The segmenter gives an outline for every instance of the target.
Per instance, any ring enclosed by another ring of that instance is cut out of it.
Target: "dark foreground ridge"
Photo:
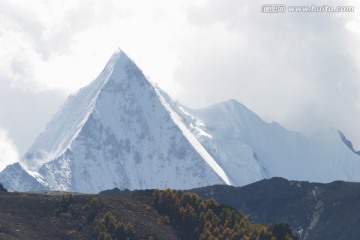
[[[337,181],[327,184],[303,182],[299,181],[291,181],[281,178],[273,178],[268,180],[264,180],[242,187],[221,186],[219,185],[189,190],[198,194],[205,199],[214,199],[220,203],[233,207],[242,212],[254,222],[262,224],[285,222],[289,224],[291,228],[297,232],[300,239],[313,240],[356,240],[360,239],[360,183],[356,183]]]
[[[123,196],[99,195],[74,195],[69,193],[62,195],[23,193],[16,193],[0,192],[0,239],[10,240],[17,239],[97,239],[101,240],[122,239],[162,239],[166,240],[177,239],[256,239],[266,240],[283,239],[296,239],[291,236],[291,231],[288,225],[284,224],[264,226],[250,222],[244,215],[234,209],[218,204],[214,201],[205,201],[195,194],[172,190],[159,191],[155,190],[143,190],[129,193],[129,191],[116,193]]]

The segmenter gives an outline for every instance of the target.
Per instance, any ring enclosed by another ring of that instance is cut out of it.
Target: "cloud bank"
[[[164,1],[160,0],[150,1],[141,0],[127,1],[104,0],[98,1],[67,0],[59,2],[39,0],[28,2],[17,0],[0,0],[0,44],[3,48],[0,52],[0,127],[6,130],[22,155],[37,135],[45,128],[45,124],[55,112],[66,96],[92,81],[102,69],[108,58],[117,47],[121,47],[143,70],[145,74],[185,105],[196,108],[233,98],[243,103],[267,121],[275,121],[290,129],[315,134],[325,128],[341,129],[349,139],[353,141],[356,148],[360,150],[360,70],[360,6],[358,1],[341,1],[341,5],[355,6],[355,13],[299,13],[265,14],[260,11],[264,1],[208,0],[195,1],[185,0]],[[285,4],[300,5],[339,5],[340,1],[304,1],[294,0]],[[273,0],[273,4],[284,2]]]
[[[7,165],[18,161],[19,160],[19,156],[17,152],[16,146],[14,145],[12,141],[9,137],[7,132],[3,129],[0,128],[0,171],[2,171]]]
[[[182,46],[181,65],[177,68],[176,77],[186,91],[186,96],[182,96],[186,104],[204,106],[208,104],[210,99],[217,101],[233,98],[237,99],[269,121],[276,121],[289,128],[311,134],[315,134],[324,128],[342,129],[360,148],[360,127],[358,123],[360,116],[359,31],[359,22],[358,13],[360,9],[357,1],[341,2],[341,4],[355,6],[355,13],[299,13],[265,14],[261,12],[262,1],[226,1],[214,0],[190,8],[187,15],[190,22],[197,30],[196,37],[185,41]],[[314,1],[287,1],[287,5],[314,5]],[[326,4],[335,6],[340,5],[338,1],[328,1],[326,2],[316,2],[316,5]]]

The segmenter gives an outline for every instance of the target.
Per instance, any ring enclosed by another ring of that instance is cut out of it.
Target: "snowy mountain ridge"
[[[169,188],[186,189],[215,184],[225,184],[239,186],[275,176],[291,179],[321,182],[329,182],[335,180],[360,181],[360,157],[352,147],[351,143],[341,132],[331,131],[325,132],[314,138],[307,137],[300,133],[288,130],[275,123],[266,123],[246,107],[235,100],[230,100],[201,109],[190,109],[173,100],[162,90],[148,81],[141,71],[127,55],[119,49],[114,53],[99,76],[91,83],[68,98],[58,112],[48,124],[45,131],[39,135],[20,162],[9,166],[0,173],[0,182],[8,189],[14,191],[31,191],[45,189],[96,193],[102,190],[117,187],[124,189]]]
[[[180,108],[195,120],[190,123],[189,128],[193,129],[194,134],[234,182],[238,186],[254,182],[266,178],[280,176],[288,179],[303,180],[318,182],[330,182],[336,180],[359,181],[360,177],[356,173],[360,168],[360,159],[358,155],[346,146],[336,130],[325,131],[315,137],[308,137],[297,132],[289,131],[275,123],[266,123],[253,113],[249,113],[246,107],[235,101],[228,101],[210,107],[206,109],[195,110]],[[197,134],[203,132],[207,134]]]
[[[28,170],[37,172],[37,177],[44,180],[48,188],[56,190],[74,191],[92,193],[111,188],[118,187],[132,189],[157,188],[189,188],[212,184],[229,184],[226,174],[203,148],[188,130],[160,97],[138,67],[119,49],[112,57],[101,74],[92,83],[69,98],[50,122],[45,130],[36,140],[22,159],[21,164]],[[4,186],[10,189],[8,185],[5,181]]]

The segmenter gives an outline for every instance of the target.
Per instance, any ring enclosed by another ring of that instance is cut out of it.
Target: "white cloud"
[[[19,158],[19,156],[16,147],[13,142],[9,137],[7,131],[1,128],[0,129],[0,171],[1,171],[8,165],[15,162],[18,162]]]
[[[260,12],[263,1],[227,1],[213,0],[199,6],[189,6],[188,19],[195,28],[193,38],[187,38],[180,48],[182,52],[179,60],[180,64],[176,72],[176,78],[187,92],[180,96],[180,102],[196,107],[205,106],[214,101],[221,101],[231,98],[237,99],[269,121],[276,121],[291,129],[313,134],[325,127],[340,129],[360,148],[359,126],[360,112],[355,103],[360,99],[358,48],[359,38],[349,31],[355,24],[348,21],[357,21],[357,13],[360,7],[356,8],[354,13],[304,13],[264,14]],[[285,3],[297,5],[313,5],[314,1],[293,1]],[[337,1],[329,1],[328,5],[339,5]],[[326,4],[317,1],[317,5]]]
[[[109,56],[120,46],[141,65],[145,72],[150,74],[164,82],[168,82],[172,76],[172,71],[176,64],[174,53],[171,49],[172,42],[177,41],[177,35],[182,34],[177,29],[185,20],[185,13],[178,10],[183,8],[183,0],[172,3],[161,1],[116,1],[112,0],[100,1],[69,1],[53,2],[39,0],[33,1],[29,4],[21,1],[13,1],[1,0],[0,8],[5,10],[0,12],[0,43],[3,48],[0,54],[0,81],[8,80],[13,87],[33,91],[38,91],[58,89],[68,93],[76,90],[93,80],[101,70]]]
[[[119,45],[143,70],[145,74],[176,98],[190,107],[200,107],[231,98],[239,100],[268,121],[276,121],[291,129],[303,131],[311,134],[325,127],[340,128],[360,149],[360,125],[358,121],[360,114],[359,104],[360,100],[360,35],[358,29],[360,22],[358,1],[343,1],[340,5],[355,5],[355,13],[334,14],[330,13],[309,13],[261,14],[261,6],[265,1],[253,0],[204,0],[200,1],[182,0],[171,1],[157,0],[152,1],[140,0],[102,0],[27,1],[15,0],[0,0],[0,46],[0,86],[6,90],[7,110],[0,107],[0,124],[10,131],[16,144],[22,141],[20,134],[12,134],[20,129],[12,124],[14,116],[22,116],[21,124],[44,122],[50,119],[39,119],[52,114],[60,101],[57,97],[55,108],[50,106],[51,93],[61,91],[67,94],[92,81],[102,69],[108,58]],[[1,113],[15,111],[20,105],[10,98],[18,98],[21,91],[28,96],[21,101],[42,93],[42,101],[49,98],[49,106],[43,105],[41,114],[34,114],[33,110],[41,101],[34,101],[20,113],[6,115]],[[297,5],[314,4],[310,1],[292,0],[291,4]],[[339,5],[338,1],[320,1],[316,4]],[[44,129],[44,125],[37,124],[31,134]],[[276,0],[272,3],[284,3]]]

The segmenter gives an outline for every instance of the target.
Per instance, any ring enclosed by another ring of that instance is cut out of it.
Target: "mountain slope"
[[[75,95],[70,97],[49,123],[45,132],[38,137],[21,162],[29,169],[38,171],[48,184],[51,189],[92,193],[115,187],[134,189],[159,188],[180,188],[184,189],[218,183],[231,183],[224,172],[196,140],[182,123],[161,98],[153,87],[146,79],[141,70],[119,49],[112,57],[99,77],[88,86],[82,89]]]
[[[197,195],[169,189],[165,191],[153,190],[136,191],[122,196],[110,196],[79,194],[52,195],[51,191],[46,194],[12,193],[0,192],[0,240],[32,239],[52,240],[63,239],[121,239],[144,240],[155,239],[176,240],[214,239],[215,235],[219,239],[247,239],[255,240],[286,239],[290,240],[294,239],[288,226],[284,225],[274,225],[267,227],[252,223],[241,213],[228,207],[220,205],[212,201],[205,201],[201,199]]]
[[[360,183],[355,183],[338,181],[326,184],[295,181],[290,181],[280,178],[273,178],[268,180],[264,180],[242,187],[220,186],[221,185],[189,190],[190,191],[196,193],[205,199],[214,199],[220,203],[233,207],[242,212],[254,222],[264,224],[285,222],[290,224],[291,228],[297,231],[301,240],[355,240],[359,239],[360,233],[359,225],[360,219]]]
[[[328,130],[314,137],[308,137],[300,133],[288,130],[275,123],[266,123],[254,113],[234,99],[197,110],[187,108],[172,100],[166,93],[149,82],[138,67],[120,49],[114,53],[101,73],[94,81],[68,98],[61,108],[48,124],[45,131],[41,133],[18,164],[4,170],[0,176],[8,190],[27,191],[48,188],[55,190],[61,190],[94,193],[115,187],[132,189],[167,188],[185,189],[214,184],[224,184],[240,186],[266,178],[277,176],[289,179],[328,182],[335,180],[360,181],[360,154],[354,150],[350,141],[339,131]]]
[[[187,108],[175,102],[172,102],[170,98],[165,96],[170,104],[180,116],[193,134],[224,170],[235,186],[242,186],[266,178],[277,176],[289,179],[314,181],[315,182],[330,182],[335,180],[354,181],[360,181],[360,156],[343,141],[343,137],[336,130],[327,130],[314,137],[308,137],[300,133],[288,130],[276,123],[266,123],[254,113],[237,101],[231,100],[216,104],[206,108],[196,110]]]
[[[29,191],[33,191],[44,190],[48,188],[46,183],[43,180],[38,174],[34,173],[31,175],[18,163],[14,163],[10,165],[9,165],[1,172],[0,173],[0,182],[7,190],[12,191],[23,191],[21,192]]]
[[[145,191],[136,196],[112,197],[105,197],[94,195],[75,195],[69,202],[67,197],[72,195],[63,195],[65,196],[22,193],[6,193],[0,192],[0,239],[5,240],[27,239],[34,240],[38,239],[45,240],[65,239],[69,240],[82,239],[98,239],[95,235],[96,224],[104,216],[106,212],[110,211],[117,221],[133,225],[136,236],[130,239],[142,239],[146,240],[151,236],[156,239],[177,239],[177,232],[170,226],[163,223],[160,216],[155,209],[150,208],[151,198]]]

